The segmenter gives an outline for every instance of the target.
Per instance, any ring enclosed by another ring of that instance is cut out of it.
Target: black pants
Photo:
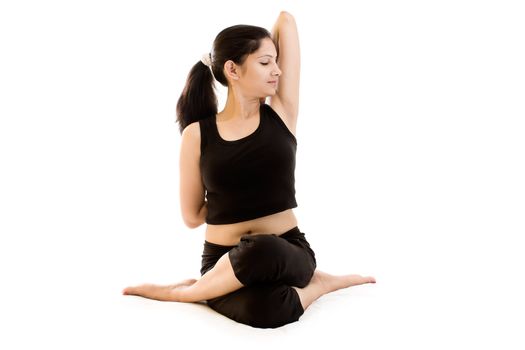
[[[228,253],[236,276],[244,287],[229,294],[208,300],[208,305],[216,311],[238,322],[260,328],[275,328],[298,320],[304,312],[298,294],[292,286],[302,288],[308,285],[316,267],[315,255],[304,234],[296,227],[279,236],[263,234],[243,236],[239,244],[235,246],[225,246],[215,244],[205,241],[202,257],[201,276],[214,266],[220,257]]]

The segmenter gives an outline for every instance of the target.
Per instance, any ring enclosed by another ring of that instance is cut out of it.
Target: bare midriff
[[[246,221],[230,224],[214,225],[208,224],[206,228],[205,238],[208,242],[221,245],[236,245],[240,240],[243,235],[256,234],[273,234],[280,235],[288,231],[297,226],[297,220],[292,208],[284,211],[274,214]]]

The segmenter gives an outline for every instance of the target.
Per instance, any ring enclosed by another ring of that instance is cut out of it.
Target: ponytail
[[[218,106],[217,97],[214,88],[214,78],[210,68],[199,60],[191,69],[188,75],[185,86],[178,100],[176,108],[177,120],[181,135],[186,126],[199,120],[211,117],[217,114]]]

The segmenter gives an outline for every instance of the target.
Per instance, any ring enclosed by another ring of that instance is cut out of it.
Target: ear
[[[239,78],[239,74],[241,70],[240,67],[231,60],[229,60],[225,62],[224,67],[224,72],[226,76],[227,77],[233,80],[238,80]]]

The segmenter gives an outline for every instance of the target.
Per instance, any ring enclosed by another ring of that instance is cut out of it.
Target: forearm
[[[199,226],[205,223],[205,220],[208,212],[207,205],[207,201],[205,201],[199,212],[197,216],[197,226]]]

